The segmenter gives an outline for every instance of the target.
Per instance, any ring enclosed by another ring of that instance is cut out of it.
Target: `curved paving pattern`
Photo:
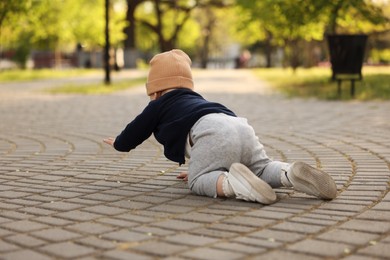
[[[187,169],[165,160],[160,145],[152,138],[130,153],[117,153],[102,143],[101,138],[117,134],[129,120],[139,113],[147,102],[142,87],[111,95],[89,96],[51,96],[36,91],[41,87],[55,83],[46,82],[1,84],[0,92],[0,254],[2,259],[153,259],[159,258],[182,259],[318,259],[329,258],[358,259],[390,259],[390,197],[389,193],[390,159],[390,102],[329,102],[313,100],[288,99],[272,94],[261,82],[257,81],[246,71],[196,71],[195,76],[198,89],[207,98],[225,103],[241,116],[247,117],[266,147],[268,154],[276,159],[286,161],[302,160],[327,170],[335,179],[339,190],[337,198],[331,201],[324,201],[287,189],[277,189],[279,202],[268,206],[229,199],[214,199],[192,195],[182,181],[176,180],[175,175]]]

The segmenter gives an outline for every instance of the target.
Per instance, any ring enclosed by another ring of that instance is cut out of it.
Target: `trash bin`
[[[331,65],[332,65],[332,80],[338,80],[339,86],[339,95],[341,91],[340,86],[342,80],[351,80],[351,95],[354,96],[354,80],[362,80],[362,75],[361,71],[364,57],[367,39],[367,35],[362,34],[356,35],[343,35],[340,34],[336,35],[328,35],[327,37],[328,41]]]

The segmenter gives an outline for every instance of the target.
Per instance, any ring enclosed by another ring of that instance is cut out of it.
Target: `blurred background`
[[[112,84],[111,78],[117,79],[126,72],[128,78],[134,78],[130,71],[145,72],[150,59],[157,53],[177,48],[182,49],[192,57],[194,69],[249,69],[260,79],[269,83],[278,91],[290,96],[309,97],[328,99],[390,100],[390,0],[0,0],[0,82],[31,80],[50,78],[70,78],[92,73],[104,78],[100,85],[56,89],[60,92],[99,92],[116,91],[145,81],[144,77],[133,82],[123,81],[120,85],[109,90],[105,87]]]
[[[333,34],[364,34],[368,36],[364,58],[364,65],[390,65],[390,0],[194,0],[0,0],[0,69],[80,68],[104,68],[104,48],[106,44],[105,26],[106,22],[105,11],[107,6],[109,17],[109,67],[115,70],[126,68],[143,68],[154,54],[174,48],[180,48],[189,53],[194,62],[194,67],[204,68],[287,67],[296,68],[300,67],[329,66],[329,54],[326,36]]]

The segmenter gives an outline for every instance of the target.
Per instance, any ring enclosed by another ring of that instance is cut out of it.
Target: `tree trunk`
[[[136,66],[136,60],[138,57],[138,52],[136,48],[136,36],[135,32],[136,30],[136,26],[135,11],[137,6],[141,3],[145,1],[146,0],[127,0],[127,5],[126,20],[127,20],[129,24],[124,30],[124,32],[126,36],[126,38],[124,42],[124,64],[125,68],[135,68]]]
[[[337,28],[337,21],[339,13],[339,11],[342,7],[343,3],[344,0],[338,0],[333,7],[331,11],[331,15],[329,23],[328,32],[330,34],[336,34]]]
[[[272,42],[272,34],[268,31],[266,31],[266,35],[265,46],[266,66],[267,68],[271,68],[272,66],[272,53],[273,49]]]

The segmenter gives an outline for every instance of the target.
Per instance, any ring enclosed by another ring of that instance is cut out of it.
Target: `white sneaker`
[[[272,188],[265,182],[259,178],[249,169],[245,165],[238,163],[233,163],[231,166],[229,171],[226,176],[227,180],[235,194],[236,198],[248,201],[258,202],[264,204],[270,204],[276,201],[276,195]]]
[[[281,173],[286,175],[287,179],[291,183],[295,190],[303,192],[312,195],[316,196],[323,199],[335,199],[337,192],[337,187],[334,181],[330,175],[323,171],[319,169],[313,167],[303,162],[293,162],[290,166],[287,173]]]

